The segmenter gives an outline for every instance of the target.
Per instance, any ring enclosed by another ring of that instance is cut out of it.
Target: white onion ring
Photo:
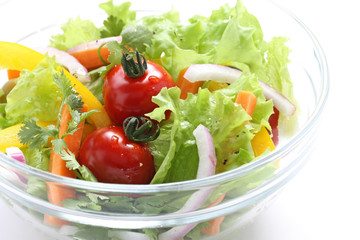
[[[61,64],[68,69],[69,72],[81,82],[84,83],[89,82],[92,80],[91,79],[86,68],[74,57],[68,53],[52,47],[47,47],[42,49],[38,49],[39,52],[45,54],[47,52],[49,56],[55,56],[57,62]]]
[[[212,81],[231,83],[235,82],[241,75],[243,72],[237,69],[222,65],[212,64],[195,64],[190,66],[184,74],[184,78],[191,82],[214,80]],[[296,106],[288,99],[278,91],[259,79],[259,82],[263,89],[264,95],[267,100],[272,99],[275,107],[285,116],[290,116],[294,114],[296,110]]]
[[[197,145],[199,158],[199,164],[197,174],[197,179],[203,178],[211,176],[215,174],[216,164],[216,160],[215,149],[212,137],[208,129],[204,126],[200,124],[194,131],[193,134],[195,137]],[[208,198],[212,192],[213,187],[207,187],[209,188],[204,188],[193,193],[181,209],[176,212],[180,213],[193,211],[201,207],[201,206]],[[178,226],[174,227],[158,236],[158,240],[177,240],[182,238],[195,227],[198,223],[186,224],[188,225]]]
[[[120,42],[122,41],[122,37],[120,36],[116,37],[112,37],[104,38],[87,43],[82,44],[69,49],[66,52],[70,54],[72,53],[84,51],[92,49],[97,49],[104,43],[111,41],[115,41]]]

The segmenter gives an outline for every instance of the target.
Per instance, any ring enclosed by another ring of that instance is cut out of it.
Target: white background
[[[360,81],[359,77],[360,63],[359,59],[360,47],[360,16],[357,1],[349,0],[336,1],[330,0],[276,0],[299,17],[312,31],[318,39],[327,56],[330,72],[331,88],[326,110],[319,126],[318,137],[310,160],[303,170],[290,183],[273,205],[266,210],[244,229],[239,239],[252,240],[271,240],[360,239],[360,206],[360,173],[360,158],[358,154],[360,147],[360,117],[359,97]],[[60,14],[73,16],[74,10],[70,5],[64,6],[61,1],[47,1],[46,6],[36,6],[20,1],[15,1],[29,6],[22,8],[20,3],[18,12],[9,12],[5,15],[0,15],[0,40],[13,41],[24,35],[19,29],[30,28],[35,20],[46,22],[46,16]],[[0,208],[0,239],[8,240],[33,239],[41,240],[48,239],[12,213],[10,209],[1,203]],[[35,8],[42,7],[50,9],[52,5],[52,10],[28,19],[23,19],[21,12],[27,12],[26,17]],[[3,7],[15,4],[11,0],[0,0],[0,13]]]

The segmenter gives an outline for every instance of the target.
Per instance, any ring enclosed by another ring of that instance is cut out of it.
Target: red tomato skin
[[[125,119],[130,116],[138,117],[150,112],[158,106],[152,102],[152,97],[158,94],[163,87],[170,88],[175,86],[175,83],[170,74],[159,65],[153,62],[147,61],[148,68],[144,75],[135,79],[127,76],[126,75],[121,65],[115,67],[108,72],[104,79],[103,93],[104,101],[104,106],[112,121],[116,124],[122,124]]]
[[[99,182],[127,184],[149,184],[155,173],[155,169],[153,159],[148,146],[146,143],[136,143],[128,140],[125,135],[122,127],[116,126],[111,126],[96,130],[86,138],[80,149],[78,160],[81,165],[85,165],[92,172]]]

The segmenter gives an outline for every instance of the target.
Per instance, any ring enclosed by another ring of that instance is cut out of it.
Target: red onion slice
[[[241,76],[242,73],[243,72],[237,69],[222,65],[212,64],[194,64],[189,67],[185,73],[184,77],[191,82],[202,81],[206,81],[211,80],[219,82],[233,83],[235,81]],[[296,110],[296,106],[292,103],[284,96],[274,88],[260,80],[259,81],[263,89],[264,95],[267,99],[272,99],[275,107],[285,116],[290,116],[294,114]]]
[[[193,134],[195,137],[198,150],[199,160],[199,164],[197,174],[198,179],[207,177],[211,176],[215,174],[216,164],[216,160],[215,149],[212,137],[208,129],[204,126],[200,124],[194,131]],[[177,213],[189,212],[198,209],[208,198],[212,192],[213,187],[209,187],[200,190],[191,195],[184,205]],[[177,240],[182,238],[198,224],[196,223],[195,223],[174,227],[169,230],[165,232],[160,234],[158,238],[160,240]]]
[[[26,164],[25,156],[24,155],[22,151],[17,147],[10,147],[5,149],[6,153],[9,157],[22,163]],[[28,180],[28,179],[19,173],[15,171],[14,172],[17,176],[21,182],[27,184]]]
[[[38,49],[39,52],[45,54],[46,52],[50,56],[55,56],[57,62],[61,64],[67,68],[69,72],[81,82],[83,83],[92,81],[91,80],[91,79],[86,68],[74,57],[68,53],[52,47],[47,47],[42,49]]]
[[[122,41],[122,37],[120,36],[116,37],[110,37],[97,40],[87,43],[82,44],[69,49],[66,52],[70,54],[75,52],[79,52],[92,49],[97,49],[104,43],[111,41],[116,41],[120,43]]]
[[[17,147],[8,147],[10,148],[6,148],[6,154],[10,157],[16,160],[25,164],[26,164],[26,161],[22,151]]]

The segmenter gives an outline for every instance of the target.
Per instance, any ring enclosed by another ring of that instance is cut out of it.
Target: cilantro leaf
[[[79,98],[78,94],[73,88],[70,81],[66,76],[63,70],[60,73],[54,74],[53,79],[56,85],[60,88],[63,95],[64,101],[67,104],[73,109],[80,112],[83,107],[83,103],[81,99],[82,98]]]
[[[125,24],[122,20],[112,15],[111,15],[102,23],[104,24],[104,28],[100,33],[102,38],[110,37],[115,36],[119,36],[121,33]]]
[[[58,129],[56,129],[54,125],[49,125],[47,128],[39,126],[34,119],[29,119],[24,121],[24,125],[20,128],[18,135],[19,138],[21,143],[28,146],[30,150],[39,149],[43,147],[47,144],[49,136],[50,137],[57,138],[58,134]]]

